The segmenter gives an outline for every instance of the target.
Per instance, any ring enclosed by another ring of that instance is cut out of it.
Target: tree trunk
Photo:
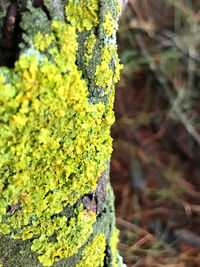
[[[8,267],[71,266],[93,267],[104,266],[123,266],[116,248],[118,232],[115,228],[115,219],[112,189],[109,182],[109,161],[112,149],[112,140],[110,136],[110,127],[114,120],[113,112],[114,84],[119,78],[120,65],[116,50],[116,37],[118,9],[118,0],[18,0],[14,1],[0,0],[0,145],[0,266]]]

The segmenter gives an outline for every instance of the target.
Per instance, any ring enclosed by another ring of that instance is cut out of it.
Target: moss
[[[66,7],[66,15],[69,22],[79,31],[83,31],[84,29],[89,30],[94,26],[96,27],[98,24],[98,12],[99,8],[98,4],[98,0],[79,0],[77,1],[73,0],[69,0],[69,2],[67,6]]]
[[[88,243],[85,249],[83,250],[82,255],[82,259],[80,263],[75,266],[78,267],[86,267],[84,266],[91,267],[103,267],[104,265],[104,261],[106,245],[104,234],[100,234],[96,235],[92,241],[93,242]]]

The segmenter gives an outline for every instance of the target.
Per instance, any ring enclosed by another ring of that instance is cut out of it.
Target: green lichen
[[[86,65],[88,65],[90,60],[91,60],[92,56],[92,52],[96,41],[96,38],[94,34],[91,34],[88,39],[89,40],[85,41],[84,45],[86,46],[87,52],[85,55],[86,61]]]
[[[82,259],[80,263],[75,266],[78,267],[103,267],[104,265],[104,261],[106,245],[104,234],[99,234],[97,235],[96,235],[92,241],[93,242],[88,243],[86,247],[82,253],[83,256]]]
[[[67,6],[66,7],[66,15],[69,22],[80,32],[84,30],[84,29],[89,30],[94,26],[95,28],[98,24],[98,12],[99,8],[98,4],[99,0],[81,0],[77,1],[73,0],[69,0],[69,2]]]
[[[105,21],[103,25],[108,35],[112,36],[114,31],[114,27],[116,24],[116,20],[112,18],[110,11],[108,11],[105,17]]]

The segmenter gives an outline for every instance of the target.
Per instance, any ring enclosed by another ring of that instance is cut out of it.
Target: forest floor
[[[159,8],[152,5],[146,7],[146,14],[140,5],[134,6],[139,1],[132,1],[126,14],[121,21],[119,40],[119,49],[122,61],[125,65],[121,81],[116,90],[115,109],[116,121],[112,129],[113,143],[113,152],[111,164],[111,181],[115,194],[116,218],[117,226],[121,231],[120,236],[119,251],[128,267],[135,266],[183,266],[190,267],[200,266],[200,130],[199,116],[200,112],[200,67],[198,59],[189,54],[192,46],[193,51],[198,51],[200,44],[199,39],[194,41],[195,35],[189,36],[191,41],[185,41],[188,34],[189,22],[185,12],[189,10],[196,14],[200,6],[178,8],[181,21],[178,32],[174,25],[177,21],[176,8],[166,3],[165,24],[162,18],[158,19]],[[195,25],[199,27],[199,18]],[[177,38],[178,42],[172,43]],[[148,2],[143,0],[143,4]],[[171,37],[173,33],[173,41]]]

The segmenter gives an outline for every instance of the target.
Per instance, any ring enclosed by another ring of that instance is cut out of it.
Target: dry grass
[[[128,266],[200,266],[200,167],[199,163],[200,157],[200,52],[200,5],[198,1],[164,0],[130,0],[127,8],[121,18],[121,24],[119,38],[119,47],[122,60],[125,66],[116,94],[115,112],[117,120],[112,130],[112,134],[114,138],[114,149],[111,166],[111,177],[116,196],[117,224],[121,231],[119,249]]]

